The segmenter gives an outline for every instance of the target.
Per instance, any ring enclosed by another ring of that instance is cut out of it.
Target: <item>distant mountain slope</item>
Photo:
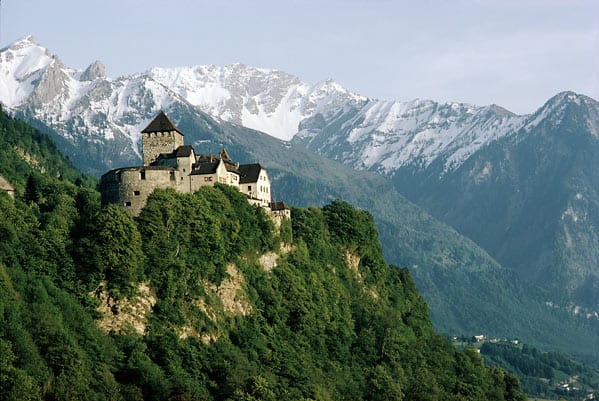
[[[524,390],[530,398],[551,399],[559,399],[576,401],[590,398],[588,394],[597,394],[599,390],[599,370],[571,359],[559,353],[553,352],[543,352],[536,348],[517,342],[515,344],[505,341],[468,344],[479,349],[487,364],[500,367],[514,374],[519,378]]]
[[[9,116],[5,111],[0,108],[0,174],[8,180],[15,188],[18,195],[22,195],[25,189],[28,178],[33,175],[44,175],[56,179],[87,184],[92,187],[95,185],[95,180],[88,175],[82,173],[74,167],[72,163],[62,155],[51,138],[22,121]]]
[[[406,195],[464,234],[473,239],[505,265],[513,267],[522,276],[552,291],[554,301],[563,305],[572,303],[586,307],[596,317],[599,310],[599,207],[599,175],[596,170],[599,163],[599,102],[587,97],[565,91],[551,99],[540,109],[528,118],[515,136],[499,140],[476,153],[459,168],[444,175],[439,175],[442,166],[435,166],[424,172],[408,173],[396,172],[394,179],[398,187],[403,188]]]

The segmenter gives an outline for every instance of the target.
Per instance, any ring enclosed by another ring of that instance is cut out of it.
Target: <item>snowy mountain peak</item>
[[[548,100],[535,114],[540,113],[545,113],[548,111],[554,111],[563,109],[569,105],[574,104],[579,106],[586,105],[596,105],[597,101],[587,96],[570,91],[564,91],[557,94]]]
[[[6,48],[2,49],[2,51],[9,49],[16,50],[32,46],[39,46],[36,41],[33,35],[28,35],[18,39],[12,43]]]
[[[265,132],[280,139],[289,140],[298,132],[299,123],[314,113],[320,112],[326,114],[331,107],[337,107],[348,101],[365,100],[366,98],[352,94],[340,85],[331,80],[323,81],[315,85],[304,83],[299,78],[279,70],[251,67],[241,64],[232,64],[220,67],[214,65],[178,68],[153,68],[147,73],[150,77],[173,90],[193,105],[205,112],[224,120]]]
[[[573,112],[575,109],[585,114],[587,120],[599,121],[599,102],[589,97],[570,91],[563,91],[552,97],[538,110],[530,117],[525,127],[526,130],[529,131],[541,124],[547,124],[556,125],[561,124],[565,117],[567,112]],[[596,123],[588,125],[593,127],[592,132],[596,131]]]
[[[491,104],[491,105],[485,107],[489,112],[493,113],[498,116],[505,116],[514,117],[517,115],[516,114],[502,107],[495,104]]]
[[[80,79],[82,81],[92,81],[98,78],[106,78],[105,65],[99,61],[96,61],[89,66],[88,66],[86,70],[81,74]]]
[[[14,42],[8,47],[0,51],[0,75],[2,78],[0,81],[0,101],[6,106],[10,108],[20,105],[23,102],[31,95],[34,89],[34,81],[40,78],[43,70],[53,63],[59,61],[53,57],[47,49],[39,45],[34,41],[33,36],[28,36]]]

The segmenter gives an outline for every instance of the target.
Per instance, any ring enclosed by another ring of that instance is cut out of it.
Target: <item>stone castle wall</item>
[[[165,167],[143,166],[118,169],[110,171],[102,176],[99,189],[101,193],[103,206],[113,203],[121,206],[134,215],[138,215],[146,203],[148,197],[155,188],[172,188],[178,191],[187,192],[188,181],[175,169],[171,167]]]

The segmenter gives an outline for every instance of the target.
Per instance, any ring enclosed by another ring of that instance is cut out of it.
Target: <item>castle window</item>
[[[247,190],[250,191],[252,190],[252,186],[250,185],[249,184]]]
[[[138,190],[134,190],[136,191],[133,191],[134,196],[138,196],[140,195],[140,191]]]
[[[146,174],[145,170],[141,170],[143,171],[140,171],[140,178],[141,180],[145,180],[146,178]]]
[[[129,201],[125,202],[125,206],[128,207],[132,206],[131,205],[131,203],[132,202]]]
[[[175,173],[176,172],[172,171],[170,173],[170,180],[175,180]]]

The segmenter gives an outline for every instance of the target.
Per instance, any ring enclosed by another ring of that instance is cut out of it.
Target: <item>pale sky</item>
[[[311,84],[330,78],[352,91],[368,97],[406,101],[417,98],[441,101],[455,101],[484,105],[494,103],[520,114],[533,112],[552,96],[563,90],[571,90],[599,99],[599,0],[593,0],[318,0],[53,0],[1,0],[0,46],[4,47],[24,36],[31,34],[69,67],[82,69],[96,60],[103,61],[110,77],[144,71],[153,66],[163,67],[237,63],[286,71]]]

